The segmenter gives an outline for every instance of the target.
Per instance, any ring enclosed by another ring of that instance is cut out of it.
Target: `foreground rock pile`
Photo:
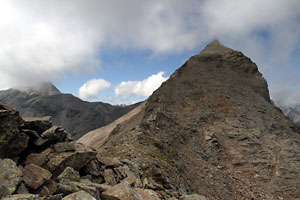
[[[70,136],[62,127],[52,126],[51,119],[47,117],[41,118],[30,118],[22,119],[19,115],[17,111],[4,105],[0,105],[0,198],[7,200],[18,200],[25,199],[29,200],[38,199],[50,200],[97,199],[112,200],[127,199],[140,200],[144,199],[155,200],[164,198],[158,193],[146,187],[147,183],[142,183],[140,177],[142,176],[141,171],[138,166],[126,159],[122,160],[117,158],[103,157],[94,150],[79,143],[72,141]],[[202,199],[205,197],[197,196],[187,196],[186,199]]]

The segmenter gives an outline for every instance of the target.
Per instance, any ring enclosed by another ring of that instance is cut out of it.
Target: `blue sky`
[[[69,93],[89,101],[102,101],[114,104],[127,104],[142,100],[146,98],[179,67],[190,57],[196,54],[215,38],[219,39],[221,43],[231,48],[241,51],[255,62],[268,82],[271,96],[279,106],[292,106],[300,103],[300,0],[211,0],[155,0],[151,1],[141,0],[42,0],[0,0],[0,89],[16,88],[20,89],[47,81],[53,82],[62,92]]]

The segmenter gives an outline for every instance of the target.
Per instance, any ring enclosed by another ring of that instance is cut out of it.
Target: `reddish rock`
[[[45,155],[43,154],[32,153],[28,155],[25,162],[25,166],[26,165],[32,164],[31,163],[36,165],[41,166],[47,162],[47,159]]]
[[[34,164],[29,164],[31,165],[27,165],[23,170],[23,179],[26,185],[31,188],[35,190],[37,189],[48,180],[50,179],[52,175],[49,171],[38,166]]]

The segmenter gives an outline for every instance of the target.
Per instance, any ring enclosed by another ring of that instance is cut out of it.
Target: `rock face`
[[[163,198],[183,197],[187,194],[199,194],[211,199],[298,199],[300,194],[300,134],[293,131],[291,122],[271,103],[268,90],[267,84],[255,64],[242,53],[220,45],[218,41],[214,41],[198,54],[192,57],[169,78],[160,88],[156,90],[146,103],[137,113],[110,129],[102,128],[105,139],[104,143],[102,133],[86,135],[79,141],[97,149],[101,155],[129,160],[137,165],[142,171],[141,180],[143,187],[155,190]],[[94,141],[99,141],[100,145]]]
[[[0,103],[9,105],[17,109],[20,113],[22,117],[38,117],[51,116],[55,125],[63,127],[72,135],[73,139],[77,139],[86,133],[90,131],[108,124],[125,114],[135,107],[136,105],[123,107],[119,106],[112,106],[112,105],[100,102],[89,102],[83,101],[76,97],[70,94],[62,94],[55,86],[50,83],[45,83],[35,87],[22,90],[11,89],[3,91],[0,91]]]

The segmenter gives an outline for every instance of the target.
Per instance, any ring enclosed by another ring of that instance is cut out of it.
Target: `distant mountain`
[[[300,105],[299,105],[292,107],[288,108],[284,108],[282,109],[285,115],[289,117],[296,125],[300,126]]]
[[[267,83],[254,62],[240,52],[226,47],[215,41],[197,55],[193,56],[151,95],[145,103],[140,105],[117,121],[83,136],[78,141],[96,149],[100,155],[130,160],[142,170],[141,181],[144,187],[153,189],[166,199],[174,196],[179,199],[186,194],[196,193],[212,199],[240,200],[245,199],[299,199],[300,189],[300,136],[299,131],[277,107],[273,105],[270,99]]]
[[[52,83],[45,83],[35,87],[27,88],[22,90],[12,89],[0,91],[0,103],[8,105],[17,109],[20,113],[22,117],[35,117],[52,116],[54,125],[63,126],[72,135],[73,139],[77,139],[86,133],[97,128],[104,126],[110,123],[133,109],[137,105],[125,106],[114,106],[106,103],[98,102],[90,102],[84,101],[70,94],[62,94]]]

